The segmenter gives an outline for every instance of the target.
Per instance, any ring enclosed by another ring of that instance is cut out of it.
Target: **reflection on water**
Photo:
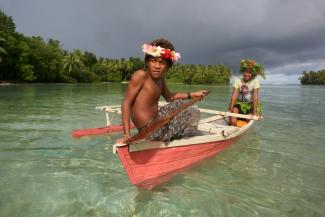
[[[264,86],[261,91],[265,120],[254,125],[254,129],[229,149],[174,177],[167,183],[152,190],[141,190],[131,185],[117,156],[112,153],[112,143],[121,136],[119,133],[74,139],[69,135],[73,129],[96,127],[105,125],[104,115],[94,109],[97,106],[108,104],[120,104],[126,84],[106,84],[56,84],[50,85],[40,84],[0,86],[0,216],[322,216],[325,210],[325,169],[324,146],[325,112],[323,108],[325,101],[325,88],[318,86],[309,87],[296,85],[286,86]],[[225,86],[196,86],[172,85],[171,90],[186,91],[207,88],[211,90],[211,94],[199,104],[203,107],[222,110],[227,108],[231,87]],[[119,123],[119,117],[115,117],[112,123]]]

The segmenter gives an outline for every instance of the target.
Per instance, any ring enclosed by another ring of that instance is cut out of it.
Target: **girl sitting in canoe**
[[[240,72],[244,74],[242,78],[237,78],[234,82],[233,87],[233,91],[230,103],[228,110],[230,112],[244,114],[261,115],[262,111],[262,106],[259,100],[259,93],[260,83],[256,76],[259,75],[265,78],[263,66],[253,60],[245,59],[240,60]],[[237,126],[237,118],[231,116],[228,123],[233,126]]]

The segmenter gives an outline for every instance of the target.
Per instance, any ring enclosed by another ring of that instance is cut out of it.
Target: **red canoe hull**
[[[144,189],[150,189],[160,184],[169,180],[173,175],[190,167],[207,158],[214,156],[228,147],[237,140],[240,138],[236,137],[231,139],[207,143],[176,147],[157,149],[150,149],[134,152],[128,152],[128,146],[120,147],[118,149],[118,154],[128,176],[132,184]]]

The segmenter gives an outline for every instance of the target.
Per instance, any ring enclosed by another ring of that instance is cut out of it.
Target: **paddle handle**
[[[251,115],[247,115],[235,113],[219,111],[212,110],[206,109],[200,109],[201,112],[213,114],[220,115],[228,117],[234,117],[247,119],[254,120],[262,120],[264,119],[263,116]]]

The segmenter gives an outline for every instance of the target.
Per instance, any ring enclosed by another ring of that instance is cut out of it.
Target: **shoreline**
[[[29,82],[27,82],[12,80],[0,80],[0,84],[2,85],[11,84],[25,84]]]

